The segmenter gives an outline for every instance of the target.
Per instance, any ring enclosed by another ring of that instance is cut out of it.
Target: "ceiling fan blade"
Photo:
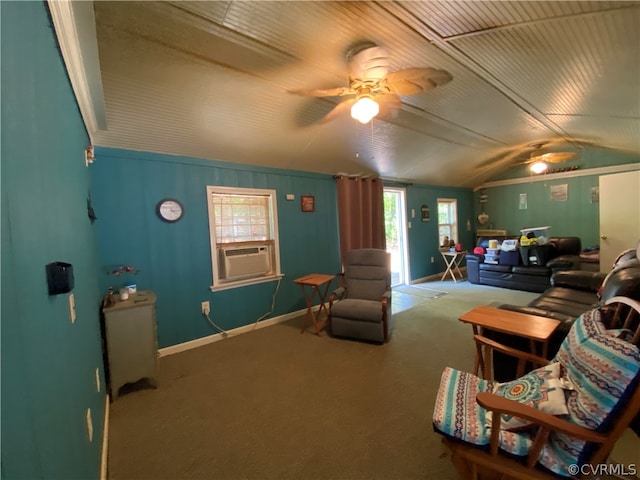
[[[344,114],[350,112],[352,105],[355,103],[356,99],[352,98],[343,101],[339,103],[326,115],[316,123],[319,124],[323,124],[335,119]]]
[[[517,160],[522,154],[522,153],[519,149],[515,149],[505,154],[501,154],[490,158],[478,164],[475,168],[483,171],[499,167],[510,164]]]
[[[357,92],[352,89],[348,87],[337,87],[330,89],[323,89],[301,90],[289,90],[288,93],[304,96],[316,97],[339,96],[351,95],[355,95]]]
[[[574,159],[578,157],[578,154],[574,152],[550,152],[544,154],[533,156],[525,163],[546,162],[551,163],[563,163]]]
[[[387,87],[394,93],[401,95],[412,95],[425,92],[449,82],[454,78],[447,71],[430,68],[413,67],[389,73],[384,81]]]

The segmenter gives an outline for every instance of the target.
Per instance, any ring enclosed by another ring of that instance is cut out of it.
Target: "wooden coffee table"
[[[531,353],[546,358],[548,350],[548,341],[551,335],[560,324],[558,320],[486,306],[479,306],[459,316],[459,321],[472,325],[474,335],[482,335],[483,330],[486,329],[518,336],[529,339]],[[482,346],[476,341],[476,354],[473,373],[477,375],[480,368],[483,378],[487,378],[487,366],[490,366],[490,358],[484,359],[482,351]],[[540,351],[538,351],[537,345],[540,345]]]

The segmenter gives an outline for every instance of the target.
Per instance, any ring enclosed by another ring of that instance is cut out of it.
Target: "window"
[[[276,195],[275,190],[208,186],[207,192],[213,276],[212,291],[274,279],[280,275]]]
[[[451,241],[458,242],[457,209],[457,199],[437,199],[438,211],[438,221],[439,243],[440,246],[445,246],[444,243],[446,240]]]

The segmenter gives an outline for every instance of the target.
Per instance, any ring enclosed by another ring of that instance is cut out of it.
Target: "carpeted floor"
[[[160,382],[158,390],[141,390],[125,395],[111,404],[110,438],[108,471],[110,479],[177,478],[219,479],[393,479],[456,478],[449,459],[444,456],[439,437],[432,432],[431,419],[434,396],[441,372],[446,365],[470,370],[474,352],[470,328],[456,320],[460,313],[491,300],[523,303],[535,295],[496,288],[434,282],[430,288],[449,294],[422,300],[412,308],[396,313],[396,327],[390,342],[382,346],[329,337],[324,331],[320,336],[299,332],[300,318],[160,359]]]
[[[332,338],[325,334],[300,333],[300,318],[160,359],[160,381],[158,390],[139,390],[123,396],[111,404],[108,474],[110,479],[431,479],[452,480],[458,478],[431,425],[434,396],[444,366],[468,370],[472,368],[474,351],[470,327],[457,321],[459,315],[477,305],[495,302],[525,304],[537,294],[453,282],[432,282],[428,288],[448,294],[430,298],[412,295],[417,301],[410,309],[397,308],[395,330],[389,343],[381,345]]]
[[[420,296],[424,298],[436,298],[443,295],[446,295],[446,292],[436,290],[423,287],[419,285],[403,285],[394,288],[394,293],[400,292],[403,293]]]
[[[410,287],[413,288],[417,288],[423,290],[434,292],[438,294],[446,294],[446,291],[442,290],[438,290],[434,288],[433,283],[434,282],[423,282],[425,283],[421,283],[411,284]],[[445,285],[445,282],[439,282],[443,285]]]

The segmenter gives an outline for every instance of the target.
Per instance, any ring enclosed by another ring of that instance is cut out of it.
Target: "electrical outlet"
[[[205,301],[201,302],[201,310],[204,315],[208,315],[210,312],[210,302],[208,301]]]
[[[432,255],[431,257],[431,263],[434,263],[435,261],[434,257]]]
[[[75,294],[71,293],[70,294],[68,298],[69,304],[70,319],[71,323],[74,323],[76,319],[76,311],[74,295]]]

